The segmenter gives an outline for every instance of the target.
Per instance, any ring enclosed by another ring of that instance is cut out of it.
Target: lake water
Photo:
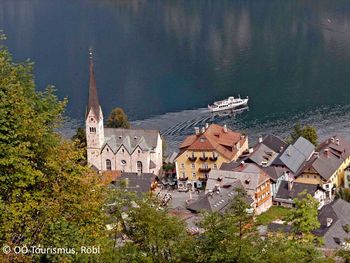
[[[36,63],[35,70],[38,89],[42,89],[49,84],[55,84],[59,98],[68,97],[69,101],[67,115],[73,120],[66,125],[68,130],[84,119],[88,85],[88,47],[94,47],[95,67],[99,96],[106,117],[113,107],[123,107],[135,127],[157,128],[165,132],[171,149],[175,149],[182,138],[193,131],[193,127],[202,125],[206,122],[226,123],[232,128],[247,132],[254,140],[259,134],[270,132],[284,137],[296,121],[316,125],[322,138],[335,133],[350,137],[350,1],[346,0],[219,0],[215,1],[189,0],[22,0],[0,0],[0,28],[7,34],[6,44],[18,61],[30,58]],[[238,94],[250,97],[249,110],[230,116],[211,117],[203,108],[215,100]]]

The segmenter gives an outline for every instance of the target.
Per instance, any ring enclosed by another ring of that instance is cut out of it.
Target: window
[[[94,118],[90,118],[90,121],[93,122],[94,120]]]
[[[195,164],[193,163],[191,165],[193,170],[194,168],[195,170]]]
[[[126,152],[124,151],[126,150],[122,149],[122,153]]]
[[[122,160],[121,163],[124,167],[127,163],[125,160]]]
[[[138,154],[142,153],[140,152],[142,151],[138,150]]]
[[[217,169],[217,164],[213,164],[213,168],[216,169]]]
[[[106,151],[109,152],[109,148],[106,148]]]
[[[106,170],[111,170],[111,160],[107,159],[106,162]]]
[[[90,132],[91,133],[96,133],[96,128],[95,127],[91,127],[89,128]]]
[[[192,177],[195,178],[196,178],[196,173],[194,173],[196,172],[192,173]]]
[[[143,165],[141,161],[137,161],[137,172],[138,174],[142,174],[143,169]]]
[[[185,167],[184,163],[182,163],[181,166],[182,169],[186,168]]]

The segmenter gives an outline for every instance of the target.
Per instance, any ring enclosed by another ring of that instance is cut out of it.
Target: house
[[[155,174],[151,173],[144,173],[140,174],[136,173],[132,173],[122,172],[121,174],[112,181],[112,186],[117,189],[122,189],[129,192],[134,192],[140,195],[144,193],[147,193],[154,190],[156,187],[158,181],[158,177]]]
[[[205,191],[207,193],[211,190],[220,187],[220,189],[224,188],[227,185],[233,184],[234,181],[239,180],[243,186],[248,195],[253,199],[253,207],[257,215],[267,210],[271,207],[272,203],[272,199],[270,185],[270,180],[268,176],[263,172],[255,167],[251,164],[245,164],[244,167],[240,167],[239,170],[234,171],[214,170],[210,171]]]
[[[318,185],[307,184],[294,182],[292,179],[287,178],[284,180],[278,180],[278,190],[276,194],[273,198],[273,204],[288,207],[295,207],[294,200],[296,198],[302,198],[301,193],[309,194],[315,198],[319,203],[318,209],[321,209],[325,203],[326,197],[326,192],[323,188]]]
[[[350,142],[338,136],[335,136],[328,139],[318,146],[312,158],[305,163],[301,172],[296,175],[295,182],[321,185],[327,192],[327,196],[330,200],[334,194],[334,190],[336,187],[340,187],[344,185],[345,170],[350,165]]]
[[[187,209],[194,213],[198,213],[202,211],[213,212],[217,212],[224,213],[231,205],[237,195],[237,189],[241,189],[244,191],[243,185],[240,180],[236,179],[226,183],[220,187],[214,186],[214,189],[208,189],[207,193],[203,196],[188,205]],[[249,196],[247,196],[246,201],[249,206],[253,206],[254,200]]]
[[[344,176],[344,188],[350,188],[350,166],[349,166],[345,169]]]
[[[197,126],[195,129],[195,134],[187,137],[180,146],[178,155],[175,161],[178,183],[179,188],[186,188],[187,186],[191,186],[195,188],[204,188],[209,172],[213,169],[218,169],[223,162],[230,162],[237,159],[244,151],[248,149],[248,137],[240,133],[228,129],[226,125],[223,127],[215,124],[207,125],[200,130]]]
[[[304,165],[306,161],[310,159],[314,152],[315,148],[313,144],[303,137],[299,137],[294,143],[289,145],[271,164],[271,166],[286,168],[288,168],[293,175],[296,175]]]
[[[107,128],[104,127],[104,120],[102,110],[99,101],[97,92],[92,55],[90,51],[90,73],[89,96],[85,119],[87,147],[87,160],[89,165],[94,169],[98,171],[114,171],[119,170],[124,172],[141,173],[153,173],[158,174],[162,166],[162,140],[158,131],[154,130],[123,129]]]
[[[273,197],[275,197],[277,193],[279,185],[279,182],[282,180],[287,180],[289,177],[291,173],[289,169],[285,167],[270,166],[268,167],[262,167],[261,169],[270,177],[271,187],[271,193]]]
[[[337,199],[332,202],[324,206],[319,212],[318,219],[321,225],[319,229],[315,230],[313,233],[318,236],[323,237],[325,247],[331,249],[337,249],[342,247],[349,243],[350,237],[350,203],[349,203],[342,199]]]
[[[252,148],[251,148],[241,156],[240,161],[243,161],[247,163],[254,163],[260,166],[266,167],[270,165],[279,155],[285,148],[286,150],[287,145],[284,141],[273,135],[267,135],[263,137],[260,136],[256,145]]]

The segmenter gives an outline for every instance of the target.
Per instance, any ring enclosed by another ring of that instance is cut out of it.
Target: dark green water
[[[221,0],[206,1],[196,0],[44,0],[0,0],[0,26],[8,36],[7,43],[16,60],[32,59],[36,64],[36,79],[39,89],[53,83],[58,90],[59,97],[69,97],[68,115],[75,120],[83,120],[87,98],[88,68],[88,47],[93,47],[95,51],[95,68],[100,99],[105,115],[115,106],[123,107],[136,126],[152,126],[161,129],[202,116],[202,111],[197,110],[218,99],[240,94],[251,98],[249,111],[234,118],[217,118],[210,121],[230,123],[235,128],[246,130],[252,133],[272,132],[283,134],[298,120],[316,125],[323,136],[333,133],[340,133],[347,136],[350,132],[348,113],[350,102],[350,1],[346,0]],[[189,112],[180,113],[185,110],[194,110]],[[143,122],[135,120],[151,119]],[[180,133],[186,133],[184,128]]]

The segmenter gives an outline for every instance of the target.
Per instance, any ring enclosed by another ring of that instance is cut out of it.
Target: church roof
[[[159,131],[155,130],[129,129],[109,128],[105,128],[104,131],[105,139],[104,143],[103,148],[107,145],[111,148],[113,152],[117,152],[122,145],[130,154],[139,146],[143,151],[148,151],[153,149],[157,147]]]
[[[98,119],[99,119],[101,111],[97,92],[96,83],[94,72],[93,60],[92,55],[92,51],[90,48],[89,58],[90,62],[89,71],[90,80],[89,81],[89,93],[88,104],[86,112],[86,118],[89,113],[92,110]]]

